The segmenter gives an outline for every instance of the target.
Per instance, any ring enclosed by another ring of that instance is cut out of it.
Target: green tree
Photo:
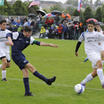
[[[100,7],[98,7],[95,14],[95,18],[99,21],[102,21],[102,8]]]
[[[29,13],[31,13],[36,14],[36,10],[40,9],[39,8],[38,6],[33,6],[29,8],[28,9]]]
[[[0,15],[4,15],[4,6],[0,6]]]
[[[51,11],[49,9],[45,9],[44,7],[43,11],[46,11],[44,12],[49,13]]]
[[[26,6],[19,0],[18,0],[13,4],[13,8],[15,12],[15,15],[27,15],[28,14],[28,10]]]
[[[82,11],[80,11],[80,22],[84,23],[84,15]]]
[[[87,7],[90,5],[90,1],[88,0],[82,0],[82,7],[86,8]]]
[[[63,11],[64,11],[64,8],[59,4],[57,4],[55,5],[51,7],[50,6],[50,11],[56,10]]]
[[[87,7],[84,12],[84,19],[86,20],[90,18],[93,18],[94,17],[92,9],[89,7]]]
[[[76,10],[72,7],[70,6],[66,8],[65,12],[71,14],[69,15],[73,15],[74,10]]]
[[[77,11],[79,10],[75,9],[73,13],[73,16],[79,16],[80,14],[81,13]]]
[[[104,22],[104,3],[101,8],[102,10],[102,22]]]
[[[14,10],[13,10],[11,5],[9,4],[8,4],[7,0],[4,0],[4,6],[0,6],[0,14],[3,15],[12,15],[14,12]]]

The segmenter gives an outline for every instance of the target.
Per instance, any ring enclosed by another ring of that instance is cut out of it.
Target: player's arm
[[[58,46],[55,44],[50,43],[40,42],[40,46],[46,46],[53,47],[57,48]]]
[[[31,36],[30,43],[31,44],[33,44],[31,45],[35,44],[39,46],[46,46],[53,47],[57,48],[58,46],[55,44],[50,43],[40,42],[36,40],[32,37]]]
[[[35,44],[41,46],[46,46],[58,48],[56,47],[59,47],[55,44],[50,43],[40,42],[36,40],[34,40],[32,44]]]
[[[78,51],[81,44],[80,40],[79,42],[78,40],[75,51],[75,55],[78,56]]]
[[[12,35],[12,33],[8,33],[6,36],[8,40],[8,42],[6,42],[6,46],[7,45],[13,46],[14,45],[11,37]]]
[[[82,42],[84,39],[84,31],[80,36],[77,43],[75,50],[75,55],[78,56],[78,51]]]

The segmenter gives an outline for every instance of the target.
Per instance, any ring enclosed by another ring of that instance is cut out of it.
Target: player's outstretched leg
[[[50,85],[56,80],[56,76],[53,77],[49,79],[44,76],[37,71],[36,71],[32,74],[34,75],[45,82],[49,85]]]
[[[81,83],[84,87],[86,83],[93,79],[93,77],[91,73],[87,75],[85,79],[81,82]]]
[[[37,71],[36,70],[34,66],[32,64],[28,63],[26,66],[26,68],[30,70],[33,74],[35,76],[44,81],[46,84],[51,85],[52,85],[53,82],[55,82],[56,78],[55,76],[49,79],[44,76]]]
[[[50,85],[56,80],[56,76],[53,77],[49,79],[48,78],[47,84]]]

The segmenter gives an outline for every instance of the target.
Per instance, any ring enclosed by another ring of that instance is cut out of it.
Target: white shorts
[[[101,60],[101,53],[99,52],[93,52],[95,51],[88,53],[87,56],[90,61],[91,61],[92,65],[93,68],[97,68],[96,64],[97,62],[97,61]]]
[[[7,61],[10,61],[10,54],[9,50],[5,49],[1,49],[0,47],[0,59],[3,59],[1,58],[6,57]]]

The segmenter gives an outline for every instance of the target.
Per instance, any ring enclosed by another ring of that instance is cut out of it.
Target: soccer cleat
[[[25,96],[34,96],[30,91],[29,93],[25,93],[24,97]]]
[[[80,84],[85,88],[86,86],[86,84]]]
[[[88,58],[87,58],[83,61],[86,62],[88,61]]]
[[[8,81],[6,80],[8,79],[4,78],[0,81]]]
[[[50,85],[56,80],[56,76],[53,77],[47,80],[49,81],[45,82],[49,85]]]

